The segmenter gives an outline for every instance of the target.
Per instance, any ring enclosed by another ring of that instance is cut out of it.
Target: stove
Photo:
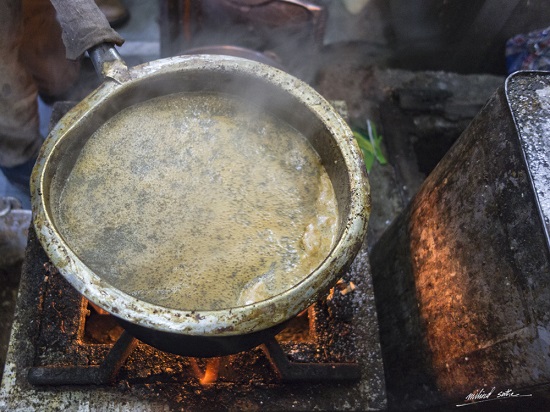
[[[169,354],[137,341],[119,327],[112,317],[90,303],[71,287],[49,262],[33,231],[31,229],[22,276],[17,310],[0,395],[0,410],[43,410],[44,405],[55,405],[55,409],[104,410],[193,410],[197,409],[258,410],[295,410],[382,409],[385,405],[385,392],[377,323],[366,251],[360,252],[351,269],[326,297],[297,317],[275,339],[249,351],[220,358],[199,359]]]

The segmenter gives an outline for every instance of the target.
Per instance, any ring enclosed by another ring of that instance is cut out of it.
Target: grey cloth
[[[66,57],[71,60],[76,60],[86,51],[92,47],[104,43],[113,43],[119,46],[123,44],[124,40],[116,31],[111,28],[105,16],[99,9],[93,0],[51,0],[56,10],[58,20],[63,30],[62,35],[63,41],[66,48]]]

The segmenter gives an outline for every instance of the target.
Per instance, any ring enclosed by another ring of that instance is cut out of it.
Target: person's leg
[[[39,127],[37,101],[37,89],[30,74],[26,70],[18,57],[22,39],[21,12],[21,0],[1,0],[0,5],[0,166],[5,175],[11,180],[28,186],[28,172],[34,162],[42,142],[39,132]],[[20,176],[22,173],[27,176]]]
[[[34,79],[41,96],[53,98],[58,98],[64,95],[74,84],[79,77],[80,62],[67,60],[65,56],[65,48],[62,42],[61,28],[56,18],[56,12],[50,0],[22,0],[23,32],[20,54],[20,59]]]

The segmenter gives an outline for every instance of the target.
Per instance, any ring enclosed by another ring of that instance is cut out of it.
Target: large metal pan
[[[238,352],[256,346],[267,337],[276,334],[286,322],[312,304],[333,285],[352,261],[363,243],[370,209],[369,187],[363,162],[352,133],[346,124],[326,100],[301,81],[275,68],[256,62],[227,56],[194,55],[159,60],[128,69],[110,44],[92,47],[90,54],[105,79],[103,84],[75,107],[57,124],[45,141],[32,175],[31,184],[34,223],[38,237],[51,260],[71,285],[92,302],[115,316],[133,336],[162,350],[189,356],[220,356]],[[286,291],[270,298],[253,304],[221,310],[176,310],[142,301],[114,287],[103,279],[102,273],[94,273],[75,253],[64,233],[59,230],[57,208],[64,181],[71,171],[82,148],[91,134],[116,113],[138,102],[179,92],[205,90],[243,97],[263,105],[262,109],[284,120],[307,138],[318,153],[334,187],[338,205],[339,224],[336,241],[330,253],[314,271],[298,284],[289,284]],[[252,89],[270,98],[258,100],[246,90]]]

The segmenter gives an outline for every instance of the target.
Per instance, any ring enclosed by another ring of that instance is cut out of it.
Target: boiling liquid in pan
[[[58,226],[66,241],[84,263],[113,286],[141,300],[171,308],[186,310],[212,310],[234,307],[260,301],[283,292],[302,280],[323,261],[333,246],[337,228],[337,207],[333,188],[316,152],[299,132],[274,116],[261,112],[234,97],[207,93],[184,93],[150,100],[123,110],[94,133],[86,144],[66,182],[59,201]]]

